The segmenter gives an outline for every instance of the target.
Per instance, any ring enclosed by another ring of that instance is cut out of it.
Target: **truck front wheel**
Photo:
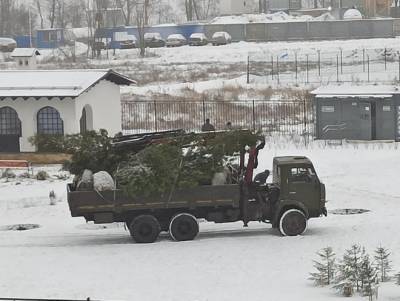
[[[135,242],[140,243],[151,243],[157,240],[160,233],[161,229],[160,225],[158,221],[154,216],[150,215],[141,215],[133,219],[129,226],[129,230],[131,235],[135,241]]]
[[[186,213],[181,213],[174,216],[171,220],[169,227],[169,232],[171,237],[176,241],[184,241],[193,240],[197,235],[199,231],[199,225],[196,217],[190,214]]]
[[[301,211],[297,209],[290,209],[286,211],[282,214],[282,215],[279,222],[279,229],[282,235],[287,236],[295,236],[303,234],[306,230],[307,226],[307,219],[304,213]]]

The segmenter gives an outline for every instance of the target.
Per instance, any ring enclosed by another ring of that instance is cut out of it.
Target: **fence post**
[[[247,84],[251,83],[250,82],[250,58],[248,54],[247,61]]]
[[[343,74],[343,51],[344,50],[340,49],[340,56],[341,70],[341,74]]]
[[[257,130],[256,129],[256,121],[255,106],[255,101],[254,98],[252,102],[253,118],[253,131]]]
[[[367,64],[368,70],[368,82],[370,82],[370,59],[368,54],[367,58],[367,62],[368,66]]]
[[[384,58],[385,68],[385,72],[387,69],[387,50],[385,47],[384,54]]]
[[[205,124],[206,118],[206,110],[205,105],[205,101],[203,98],[202,102],[202,106],[203,118],[203,124]]]
[[[297,58],[298,60],[297,56],[297,52],[295,52],[295,76],[296,82],[297,84],[298,74],[298,63]]]
[[[365,47],[363,50],[363,72],[365,72]]]
[[[306,58],[306,82],[308,85],[309,81],[309,56],[307,53]]]
[[[337,82],[339,82],[339,57],[337,54]]]
[[[277,83],[279,84],[280,83],[279,68],[279,59],[278,55],[276,59],[277,69]]]
[[[320,78],[321,76],[321,50],[318,50],[318,74]]]
[[[273,81],[274,77],[274,62],[273,55],[271,55],[271,78]]]
[[[303,134],[305,146],[307,147],[307,141],[306,137],[307,133],[307,124],[306,107],[306,99],[304,96],[303,103],[303,117],[304,127]]]
[[[158,131],[157,124],[157,109],[156,102],[154,99],[154,125],[156,133]]]

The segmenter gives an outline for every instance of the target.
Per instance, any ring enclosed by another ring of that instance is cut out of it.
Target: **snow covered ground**
[[[253,223],[245,230],[240,223],[217,225],[210,223],[201,223],[201,233],[195,241],[174,243],[165,234],[154,244],[143,245],[133,243],[127,231],[120,225],[108,225],[104,227],[85,223],[82,218],[71,218],[66,201],[65,181],[53,179],[41,182],[26,179],[16,186],[16,180],[6,183],[0,180],[0,230],[0,297],[9,296],[55,298],[91,298],[103,300],[276,300],[343,300],[330,288],[315,288],[307,278],[312,269],[312,259],[316,258],[315,251],[330,245],[339,256],[352,244],[358,243],[366,247],[369,252],[381,245],[391,250],[394,270],[400,271],[400,246],[399,229],[400,192],[397,180],[400,166],[399,145],[392,143],[345,144],[341,146],[327,146],[316,141],[307,147],[288,141],[276,141],[268,144],[261,154],[259,171],[271,167],[273,155],[308,155],[313,161],[320,177],[327,187],[328,209],[361,208],[372,211],[358,215],[332,215],[310,221],[307,234],[297,237],[281,237],[268,225]],[[379,300],[391,301],[400,300],[400,287],[388,282],[381,287]],[[25,231],[4,231],[4,226],[20,223],[40,224],[41,228]],[[50,190],[54,190],[61,201],[54,206],[49,206],[48,195]],[[56,174],[57,166],[51,168],[50,174]],[[362,300],[360,296],[350,300]]]
[[[112,68],[138,81],[138,87],[122,87],[124,100],[151,99],[157,94],[165,98],[183,95],[188,89],[198,93],[219,95],[226,87],[247,90],[252,89],[259,92],[257,96],[244,94],[238,96],[239,99],[265,99],[261,91],[266,88],[296,87],[312,89],[320,85],[338,81],[343,82],[352,82],[358,84],[364,82],[384,82],[390,84],[399,80],[399,38],[382,39],[339,40],[327,41],[277,42],[258,43],[242,42],[217,47],[211,46],[149,49],[145,58],[140,58],[138,49],[102,51],[101,59],[87,58],[87,46],[81,42],[75,45],[76,62],[73,62],[73,49],[67,47],[61,50],[41,50],[42,54],[39,58],[39,68],[44,69],[63,68],[67,69]],[[7,54],[0,54],[0,69],[10,69],[17,67]],[[247,84],[246,74],[248,56],[250,60],[250,85]],[[320,60],[321,73],[317,65]],[[277,60],[279,60],[279,73],[277,66]],[[298,72],[296,77],[296,60]],[[307,58],[309,67],[307,72]],[[385,68],[385,55],[387,59]],[[340,66],[338,71],[338,61]]]

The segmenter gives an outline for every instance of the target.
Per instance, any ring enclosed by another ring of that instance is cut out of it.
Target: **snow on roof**
[[[215,32],[212,37],[213,38],[231,38],[230,34],[226,32],[222,31],[223,32]]]
[[[343,18],[343,19],[348,20],[359,20],[363,18],[361,12],[359,10],[355,9],[349,9],[344,13]]]
[[[40,52],[35,48],[15,48],[11,54],[11,57],[31,57],[35,55],[40,55]]]
[[[173,34],[169,35],[167,39],[173,39],[182,40],[186,40],[186,38],[181,34]]]
[[[390,97],[394,94],[400,94],[399,87],[391,85],[329,85],[325,86],[322,86],[311,92],[314,95],[319,98],[332,98],[336,97],[340,98],[347,97],[376,97],[383,98]]]
[[[136,84],[136,82],[118,73],[109,69],[107,70],[14,70],[0,71],[0,98],[13,97],[11,98],[22,97],[76,97],[86,91],[97,83],[102,80],[107,80],[119,85],[127,85]]]
[[[164,24],[159,24],[152,26],[155,27],[174,27],[178,25],[174,23],[166,23]]]
[[[190,37],[191,38],[206,39],[206,37],[204,33],[192,33]]]
[[[154,38],[156,39],[160,39],[162,38],[160,33],[156,32],[148,32],[144,34],[144,38],[146,39],[150,39]]]
[[[321,16],[315,18],[311,16],[307,15],[293,16],[289,15],[282,11],[277,12],[269,14],[248,14],[227,16],[217,17],[213,19],[210,23],[213,24],[237,24],[260,23],[288,22],[311,21],[317,21],[336,20],[330,13],[326,13]]]
[[[14,39],[10,38],[4,38],[0,37],[0,44],[7,44],[14,43],[15,45],[16,41]]]

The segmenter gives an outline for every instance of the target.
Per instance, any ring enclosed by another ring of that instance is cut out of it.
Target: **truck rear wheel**
[[[186,213],[181,213],[176,215],[171,219],[169,227],[169,232],[171,237],[176,241],[185,241],[192,240],[198,235],[199,229],[199,225],[196,217],[190,214]]]
[[[135,242],[140,243],[151,243],[157,240],[161,230],[160,225],[158,221],[154,216],[150,215],[141,215],[133,219],[129,226],[129,230],[131,235],[135,241]]]
[[[297,209],[290,209],[286,211],[282,214],[282,215],[279,222],[279,229],[282,235],[287,236],[295,236],[303,234],[306,230],[307,226],[307,219],[304,213],[301,211]]]

